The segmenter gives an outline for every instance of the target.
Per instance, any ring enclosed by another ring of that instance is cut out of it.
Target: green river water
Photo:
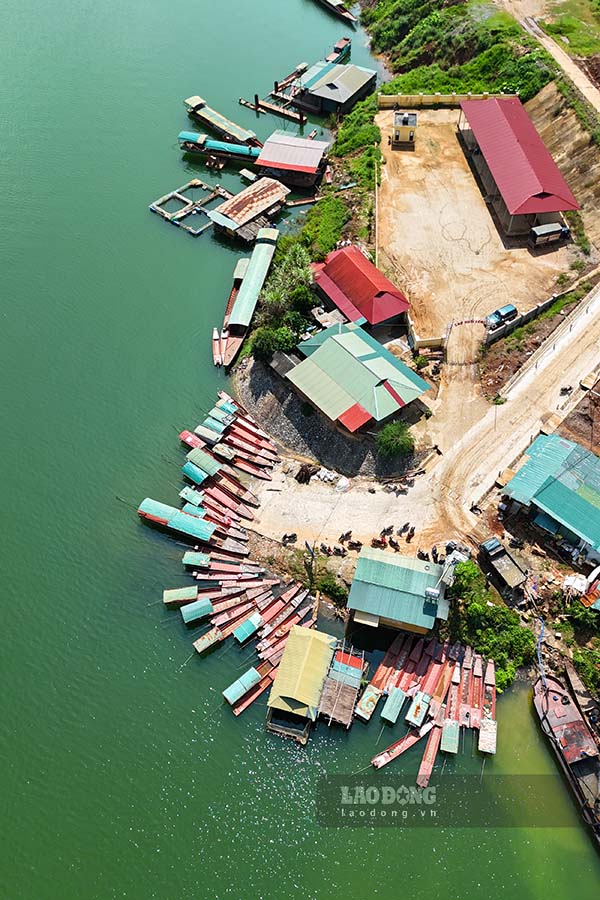
[[[198,92],[218,109],[264,136],[283,123],[238,107],[237,97],[262,93],[301,60],[318,60],[346,29],[311,0],[135,0],[129,1],[3,0],[0,33],[2,315],[0,333],[2,432],[2,650],[1,781],[3,847],[0,875],[1,900],[248,898],[452,898],[597,898],[599,862],[532,718],[526,689],[514,689],[499,702],[500,750],[483,777],[499,773],[546,773],[570,827],[538,829],[319,828],[314,817],[315,783],[323,773],[353,773],[367,764],[375,749],[380,722],[345,733],[320,727],[305,750],[264,733],[264,697],[238,721],[219,703],[220,691],[240,674],[245,651],[231,650],[183,665],[192,645],[176,614],[169,616],[154,604],[164,587],[182,584],[181,547],[140,524],[131,506],[146,495],[175,503],[182,457],[175,429],[195,425],[225,379],[211,365],[209,334],[220,318],[238,251],[206,235],[196,241],[148,213],[147,203],[206,169],[186,166],[176,147],[177,132],[189,125],[181,100]],[[413,781],[421,753],[416,747],[393,770]],[[366,64],[370,58],[363,33],[354,36],[353,61]],[[453,770],[479,772],[481,762],[467,750]],[[523,822],[523,800],[514,794],[514,823]],[[222,183],[241,185],[231,172]]]

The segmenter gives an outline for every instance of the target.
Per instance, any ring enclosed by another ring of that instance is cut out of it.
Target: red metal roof
[[[350,432],[354,432],[364,424],[372,419],[372,415],[358,403],[356,403],[338,417],[338,421],[342,423]]]
[[[318,285],[338,308],[353,322],[363,317],[371,324],[377,324],[407,311],[409,307],[409,301],[364,255],[356,246],[349,246],[328,254],[324,266],[315,268],[315,277]]]
[[[511,215],[546,213],[579,209],[579,205],[571,192],[519,99],[512,97],[462,101],[461,107],[508,210]]]
[[[316,173],[328,149],[328,143],[323,141],[313,141],[286,133],[282,131],[275,131],[266,141],[255,163],[260,166],[303,172]]]
[[[401,408],[407,404],[405,402],[398,392],[392,386],[389,381],[384,381],[383,386],[388,392],[397,402]]]

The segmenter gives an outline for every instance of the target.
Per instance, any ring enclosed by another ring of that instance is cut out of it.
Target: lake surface
[[[192,645],[176,614],[168,615],[156,604],[164,587],[182,585],[181,546],[139,524],[133,508],[145,495],[176,503],[182,457],[176,431],[197,424],[225,379],[211,367],[210,331],[220,320],[238,250],[209,236],[195,240],[148,213],[147,204],[195,175],[211,181],[204,166],[183,163],[176,144],[177,132],[189,125],[181,100],[197,92],[225,114],[265,136],[284,122],[238,107],[237,97],[263,94],[298,62],[318,60],[347,29],[310,0],[96,2],[4,0],[0,33],[0,110],[3,129],[0,167],[2,278],[0,345],[2,428],[2,715],[0,720],[3,854],[0,876],[1,900],[248,898],[396,898],[408,891],[413,898],[596,898],[600,866],[532,718],[527,691],[515,689],[499,702],[499,751],[484,773],[551,773],[553,791],[571,827],[560,829],[320,829],[314,813],[315,786],[322,775],[357,773],[384,744],[378,720],[345,733],[321,726],[304,751],[264,733],[264,698],[237,721],[220,702],[220,691],[239,676],[249,651],[228,650],[186,663]],[[417,751],[395,763],[394,774],[413,780],[421,754]],[[453,771],[480,773],[481,761],[468,747]],[[353,61],[368,65],[366,38],[359,30],[353,40]],[[241,180],[228,172],[221,183],[238,188]],[[519,797],[515,797],[516,823],[524,821]]]

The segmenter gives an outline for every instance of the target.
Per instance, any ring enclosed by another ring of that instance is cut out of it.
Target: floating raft
[[[361,685],[362,674],[364,667],[364,654],[358,654],[351,648],[346,652],[343,645],[341,649],[337,649],[333,657],[324,683],[318,710],[319,714],[329,720],[329,726],[334,722],[344,725],[348,729],[351,725],[356,701]]]
[[[366,688],[356,707],[355,714],[365,722],[369,721],[384,691],[369,684]]]
[[[192,179],[187,183],[155,200],[149,206],[150,211],[158,215],[166,221],[186,231],[192,236],[197,237],[213,225],[210,220],[195,227],[189,221],[196,221],[193,217],[199,214],[198,222],[203,222],[202,216],[207,216],[207,206],[218,197],[227,200],[232,198],[233,194],[220,186],[211,186],[198,179]],[[193,190],[202,190],[207,196],[194,199],[185,194]],[[180,205],[173,212],[166,209],[167,203],[176,203]]]
[[[256,147],[262,146],[255,133],[243,128],[208,106],[204,99],[197,95],[184,100],[184,105],[190,116],[210,128],[228,141],[238,144],[245,144]]]

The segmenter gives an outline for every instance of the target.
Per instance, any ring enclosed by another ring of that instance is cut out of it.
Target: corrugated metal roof
[[[192,566],[198,568],[207,568],[210,561],[210,555],[196,551],[187,551],[183,554],[182,561],[184,566]]]
[[[222,695],[231,706],[244,695],[247,691],[261,680],[260,674],[253,666],[238,679],[223,691]]]
[[[278,202],[282,203],[290,192],[289,188],[272,178],[263,177],[247,187],[233,197],[225,201],[214,210],[207,213],[209,217],[213,219],[213,213],[232,221],[239,227],[252,220],[269,209]]]
[[[295,626],[291,629],[268,701],[268,707],[291,712],[315,721],[323,686],[336,645],[336,638],[324,633]]]
[[[208,475],[192,462],[188,460],[182,467],[182,473],[193,482],[198,485],[202,484]]]
[[[313,78],[308,86],[309,92],[313,95],[325,99],[330,99],[342,104],[353,98],[371,79],[376,78],[376,71],[351,64],[335,64],[330,67],[326,66],[318,78]]]
[[[169,527],[188,535],[196,538],[204,542],[208,541],[216,529],[216,525],[205,520],[196,518],[181,511],[177,511],[170,518],[168,523]]]
[[[313,173],[317,171],[329,147],[328,142],[305,139],[280,130],[273,133],[266,141],[256,161],[258,165],[265,167],[288,169],[296,171]]]
[[[196,585],[175,589],[167,589],[163,591],[163,602],[168,604],[173,603],[178,603],[184,601],[196,601],[198,594],[198,589]]]
[[[355,431],[371,420],[372,417],[370,413],[362,407],[359,403],[356,403],[337,418],[351,433]]]
[[[252,131],[243,128],[208,106],[202,97],[197,96],[187,98],[184,102],[189,111],[211,124],[217,131],[227,133],[242,143],[249,142],[256,138],[256,134]]]
[[[277,229],[265,228],[259,230],[251,258],[229,318],[229,326],[248,327],[252,319],[260,293],[270,267],[279,234]]]
[[[395,723],[397,720],[405,700],[406,696],[405,692],[399,687],[392,687],[381,712],[381,718],[388,722]]]
[[[364,316],[370,324],[377,324],[406,312],[409,308],[409,302],[402,292],[386,278],[382,272],[374,266],[355,245],[331,252],[327,257],[323,267],[315,267],[315,281],[318,286],[344,314],[354,321],[359,317]]]
[[[462,101],[461,107],[497,186],[511,215],[576,210],[579,206],[519,99],[514,97]]]
[[[204,472],[209,475],[213,476],[218,473],[221,468],[221,463],[220,463],[200,448],[194,448],[186,455],[186,459],[190,461]]]
[[[355,430],[359,416],[368,416],[381,421],[421,395],[430,386],[357,325],[352,323],[330,327],[321,335],[313,337],[298,346],[309,357],[289,372],[286,377],[332,420],[339,419],[344,425],[348,419],[350,430]],[[392,382],[394,394],[386,388],[386,381]]]
[[[264,621],[259,612],[253,613],[236,628],[233,633],[234,638],[240,643],[243,643],[250,637],[260,628]]]
[[[213,606],[210,600],[204,597],[202,597],[195,601],[181,607],[181,613],[183,621],[187,624],[208,617],[213,611]]]
[[[596,549],[600,549],[600,459],[582,446],[554,434],[538,436],[527,452],[525,462],[505,487],[506,494],[524,505],[532,504],[550,516],[565,528],[573,532]]]
[[[440,592],[440,598],[444,596],[445,586],[440,580],[443,568],[433,562],[395,555],[371,548],[362,548],[348,599],[348,608],[423,628],[432,628],[437,618],[447,618],[447,604],[429,600],[425,593],[427,588],[437,588]]]

